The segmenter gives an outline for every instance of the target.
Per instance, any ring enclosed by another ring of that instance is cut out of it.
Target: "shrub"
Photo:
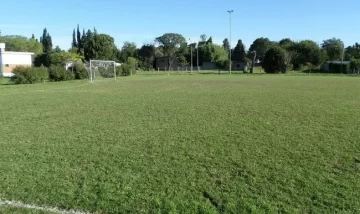
[[[49,79],[52,81],[62,81],[73,80],[74,78],[74,74],[72,72],[68,71],[63,67],[61,66],[51,66],[49,69]]]
[[[286,63],[286,52],[284,49],[274,46],[276,47],[272,47],[266,52],[265,57],[263,63],[263,67],[266,73],[278,73],[280,72],[285,73],[287,68]]]
[[[17,66],[19,67],[15,67],[13,71],[14,75],[15,76],[11,77],[11,81],[15,83],[16,84],[31,84],[41,82],[43,82],[48,79],[48,73],[46,68],[44,67],[31,67]]]
[[[122,66],[117,66],[116,68],[116,72],[117,76],[129,76],[136,73],[136,69],[135,69],[134,65],[132,65],[127,63],[125,64],[120,65]]]
[[[225,70],[228,70],[229,68],[230,61],[228,59],[226,60],[217,61],[216,64],[217,68]]]
[[[87,70],[83,64],[81,63],[75,63],[73,66],[72,70],[74,74],[74,78],[77,79],[87,79],[89,78],[89,74]]]
[[[360,59],[352,59],[350,62],[350,69],[353,71],[359,71],[360,69]]]
[[[133,69],[134,70],[132,66],[128,64],[124,64],[119,67],[121,67],[121,71],[120,76],[129,76],[133,73],[134,73]]]

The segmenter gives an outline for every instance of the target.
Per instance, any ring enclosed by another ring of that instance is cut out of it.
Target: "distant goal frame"
[[[89,79],[90,83],[93,83],[94,81],[95,73],[93,72],[92,63],[112,63],[113,65],[114,75],[113,73],[114,77],[114,81],[116,81],[117,76],[116,75],[116,63],[115,61],[105,60],[90,60],[89,65]]]

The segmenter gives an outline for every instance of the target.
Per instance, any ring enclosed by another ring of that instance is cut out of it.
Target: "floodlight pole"
[[[342,55],[341,66],[341,73],[343,73],[343,65],[344,59],[345,49],[345,45],[343,45]]]
[[[191,50],[191,74],[193,71],[193,51],[191,39],[189,38]]]
[[[230,44],[229,57],[230,60],[229,65],[229,73],[231,76],[232,70],[231,72],[232,68],[232,64],[231,53],[232,49],[231,45],[232,35],[232,19],[231,19],[232,17],[231,16],[234,11],[232,10],[228,10],[229,16],[229,21],[230,33],[230,37],[229,46]]]
[[[197,43],[197,69],[199,73],[199,43]]]

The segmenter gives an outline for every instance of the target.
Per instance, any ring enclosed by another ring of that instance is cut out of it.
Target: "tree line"
[[[212,38],[204,34],[200,35],[198,42],[193,42],[178,33],[167,33],[155,38],[153,43],[143,45],[139,47],[133,42],[127,41],[119,48],[115,45],[115,40],[112,36],[102,33],[98,33],[96,29],[81,30],[79,24],[72,32],[71,48],[68,50],[62,50],[57,46],[53,47],[52,39],[50,34],[45,27],[39,41],[32,35],[31,39],[23,36],[0,36],[0,42],[5,42],[8,51],[29,51],[34,52],[36,56],[34,64],[37,66],[43,65],[47,67],[56,64],[56,65],[63,64],[69,61],[77,60],[88,61],[92,59],[103,60],[112,60],[126,64],[129,60],[132,61],[136,60],[137,69],[150,70],[156,68],[155,62],[158,57],[165,57],[169,58],[169,67],[171,63],[175,58],[181,66],[189,66],[191,61],[191,55],[195,67],[198,60],[200,66],[205,62],[215,62],[220,69],[228,69],[230,64],[229,55],[231,52],[231,61],[244,62],[250,66],[261,64],[268,73],[285,72],[291,70],[302,70],[319,68],[326,61],[339,61],[343,60],[350,61],[353,69],[360,69],[360,45],[357,43],[346,48],[342,40],[336,38],[332,38],[325,40],[320,44],[310,40],[293,41],[287,37],[279,41],[273,41],[268,38],[263,37],[255,39],[247,50],[241,39],[239,39],[236,45],[230,51],[230,42],[226,37],[221,44],[214,44]]]

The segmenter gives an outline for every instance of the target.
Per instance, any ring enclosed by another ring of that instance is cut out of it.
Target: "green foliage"
[[[35,54],[41,54],[42,52],[42,45],[38,41],[33,38],[28,39],[28,38],[22,36],[18,36],[16,35],[14,36],[0,36],[0,43],[5,43],[6,45],[6,49],[7,51],[26,52],[31,52]]]
[[[358,71],[360,71],[360,59],[352,59],[350,62],[350,68],[353,72],[353,70]]]
[[[324,40],[321,46],[326,52],[328,57],[327,59],[331,61],[337,60],[341,60],[344,48],[344,44],[340,39],[332,38],[333,39]]]
[[[43,30],[43,34],[41,38],[40,39],[41,44],[42,42],[43,52],[45,53],[49,53],[51,52],[53,47],[52,38],[48,32],[46,28]]]
[[[236,46],[233,51],[232,57],[232,61],[245,61],[246,53],[244,44],[243,44],[242,40],[238,40],[238,42]]]
[[[119,58],[120,62],[121,62],[125,63],[129,57],[137,57],[137,47],[135,43],[131,42],[124,42],[124,44],[121,49],[120,53],[120,57]]]
[[[116,67],[116,72],[118,76],[130,76],[136,73],[137,60],[135,58],[131,57],[130,56],[127,60],[127,62],[121,65]]]
[[[255,52],[256,52],[256,59],[261,61],[261,63],[264,59],[266,53],[273,44],[272,43],[268,38],[261,37],[261,38],[256,39],[250,47],[249,50],[250,53]]]
[[[92,59],[101,60],[112,60],[116,58],[117,49],[115,44],[114,42],[114,38],[108,35],[104,34],[99,34],[95,33],[89,36],[91,38],[87,37],[86,42],[86,44],[84,44],[84,51],[85,59],[88,61]]]
[[[44,53],[42,54],[36,55],[34,59],[34,62],[33,62],[36,67],[42,66],[49,67],[51,64],[50,55],[46,53]]]
[[[223,62],[227,60],[228,60],[228,53],[223,47],[216,44],[207,44],[199,47],[199,56],[201,63],[206,62],[216,62],[221,64]]]
[[[265,56],[264,58],[263,65],[262,65],[266,73],[285,73],[287,68],[286,61],[286,51],[280,47],[272,47],[267,51]]]
[[[82,63],[78,62],[79,63],[74,63],[73,66],[72,71],[74,75],[75,80],[76,79],[88,79],[89,77],[89,73],[88,71]]]
[[[300,42],[295,44],[294,50],[296,54],[292,60],[292,64],[293,64],[295,69],[300,69],[301,65],[305,65],[306,63],[310,63],[315,66],[319,66],[321,64],[325,61],[325,53],[320,49],[319,45],[314,42],[314,41],[309,40],[305,40],[304,41],[300,41]]]
[[[180,48],[185,45],[186,47],[186,40],[181,34],[171,33],[165,33],[165,34],[161,36],[156,38],[155,41],[156,42],[160,45],[163,52],[164,56],[173,57],[178,53]]]
[[[62,81],[73,80],[74,78],[74,74],[72,72],[68,71],[62,66],[50,66],[49,71],[49,80],[52,81]]]
[[[156,48],[154,45],[150,44],[146,45],[143,45],[139,50],[138,54],[140,61],[140,67],[144,68],[142,69],[147,69],[149,70],[153,68],[153,65],[155,60],[155,56]]]
[[[216,62],[217,67],[218,69],[227,70],[229,69],[230,61],[229,59],[223,59],[225,60],[220,60]]]
[[[79,45],[78,44],[76,38],[76,36],[75,29],[73,30],[72,39],[72,46],[70,47],[75,48]]]
[[[226,37],[223,41],[223,45],[222,46],[225,50],[229,52],[230,48],[230,43],[228,39]]]
[[[44,67],[31,67],[17,66],[19,67],[15,67],[13,71],[14,75],[15,76],[11,77],[11,81],[15,83],[16,84],[31,84],[36,83],[43,82],[48,79],[48,72],[46,68]]]
[[[49,57],[50,65],[60,66],[64,66],[68,63],[73,62],[79,62],[81,61],[83,57],[78,54],[69,52],[62,51],[60,52],[54,52],[50,53],[48,57]]]
[[[358,43],[356,43],[352,46],[350,46],[346,48],[345,55],[345,60],[358,59],[360,59],[360,44]]]

